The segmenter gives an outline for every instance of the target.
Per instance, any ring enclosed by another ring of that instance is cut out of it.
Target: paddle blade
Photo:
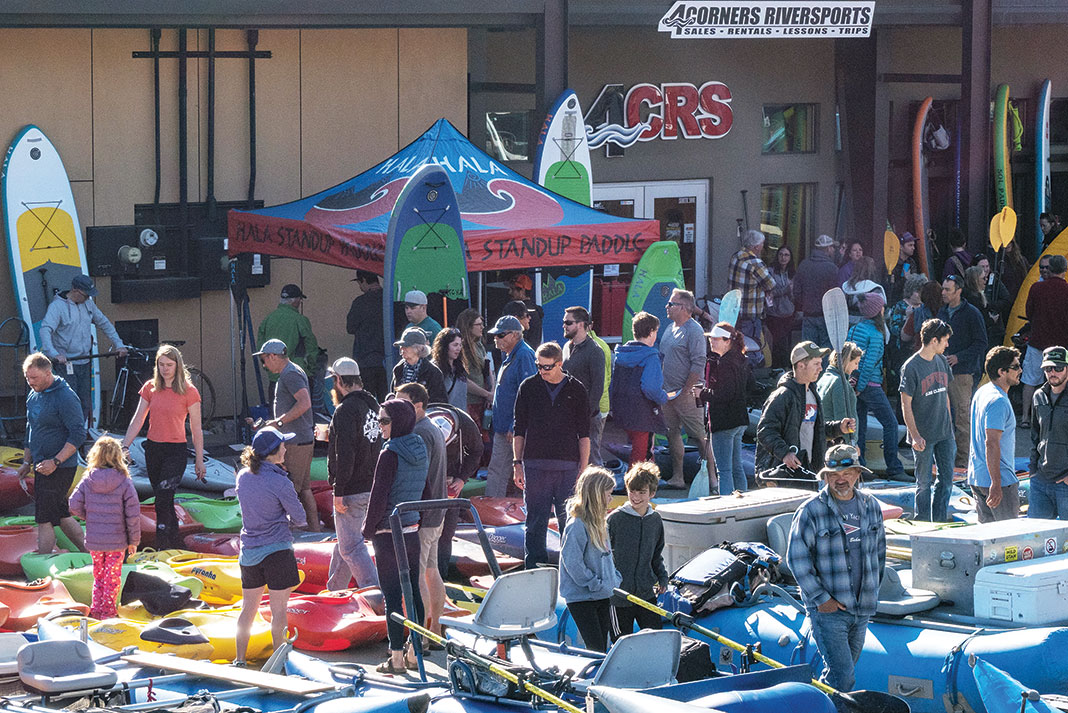
[[[832,696],[832,700],[840,713],[908,713],[911,709],[907,702],[901,698],[885,692],[866,690],[859,690],[846,693],[838,693]]]
[[[900,241],[898,237],[894,232],[887,230],[884,234],[884,260],[887,272],[892,272],[896,266],[900,253]]]
[[[732,326],[735,326],[739,315],[741,303],[741,293],[739,289],[734,289],[726,293],[721,300],[719,311],[719,321],[726,322]]]
[[[826,292],[822,299],[823,312],[830,342],[835,351],[840,351],[846,339],[849,325],[848,307],[845,295],[841,288],[836,287]]]
[[[996,251],[1008,246],[1014,238],[1017,225],[1017,217],[1015,211],[1010,207],[1006,206],[991,219],[990,228],[990,243],[993,249]]]

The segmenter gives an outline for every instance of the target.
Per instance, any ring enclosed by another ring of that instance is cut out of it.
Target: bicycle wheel
[[[109,431],[116,432],[125,428],[127,424],[122,422],[128,385],[129,370],[125,365],[119,370],[108,406],[108,413],[104,424]]]
[[[199,369],[195,367],[189,367],[188,370],[191,381],[198,390],[201,398],[201,412],[202,424],[206,426],[213,419],[216,402],[216,393],[213,385],[208,377]]]

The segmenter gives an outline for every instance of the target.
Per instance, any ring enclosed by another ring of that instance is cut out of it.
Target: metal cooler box
[[[723,496],[708,497],[695,500],[658,504],[656,509],[663,521],[665,543],[664,552],[665,565],[670,572],[710,547],[725,541],[754,541],[767,543],[767,520],[775,515],[795,511],[800,504],[815,494],[810,490],[774,487]]]
[[[1068,548],[1068,521],[1029,519],[1010,520],[948,529],[911,536],[913,587],[935,591],[945,603],[952,602],[953,610],[973,616],[973,591],[976,575],[981,568],[991,565],[1037,558],[1065,552]]]
[[[1015,626],[1043,626],[1063,623],[1068,617],[1068,553],[1041,558],[1036,561],[1021,561],[989,566],[977,572],[974,589],[975,597],[975,616],[984,619],[1000,620]]]

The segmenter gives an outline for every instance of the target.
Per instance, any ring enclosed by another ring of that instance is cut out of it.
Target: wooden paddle
[[[911,709],[904,700],[891,694],[878,691],[862,690],[845,693],[814,678],[809,683],[833,699],[838,710],[853,713],[907,713]],[[680,612],[672,613],[623,590],[616,588],[614,594],[650,611],[658,614],[677,628],[691,630],[733,650],[750,655],[756,660],[773,668],[785,668],[785,665],[760,653],[753,647],[744,646],[694,622],[693,617]]]
[[[888,274],[893,272],[897,265],[900,254],[900,241],[897,235],[891,229],[884,232],[884,262]]]

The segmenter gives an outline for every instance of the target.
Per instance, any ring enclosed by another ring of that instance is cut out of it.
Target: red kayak
[[[318,513],[322,521],[329,528],[334,528],[333,512],[333,494],[332,487],[328,481],[312,481],[311,487],[316,504]]]
[[[328,540],[320,542],[295,542],[293,546],[298,568],[305,573],[305,580],[297,587],[297,591],[312,594],[319,593],[326,588],[329,575],[329,569],[332,552],[337,540]]]
[[[0,466],[0,510],[6,511],[16,509],[28,504],[32,501],[32,477],[26,481],[26,488],[20,483],[17,468],[4,464]]]
[[[465,579],[481,575],[487,575],[491,572],[481,545],[454,537],[453,542],[451,564],[456,567]],[[506,555],[499,552],[495,552],[498,564],[503,572],[522,567],[523,561]]]
[[[344,590],[313,595],[295,595],[290,597],[287,609],[288,625],[297,631],[296,648],[308,651],[338,651],[362,644],[383,641],[387,634],[386,616],[376,612],[371,602],[364,595],[364,591],[372,598],[381,598],[380,592],[375,587],[362,590]],[[267,596],[259,611],[264,618],[270,619],[270,611]]]
[[[3,627],[12,631],[25,631],[37,625],[38,619],[65,610],[76,611],[84,616],[88,616],[90,607],[71,598],[64,584],[48,576],[47,578],[30,583],[0,580],[0,602],[9,610]]]
[[[501,526],[517,524],[525,521],[526,516],[523,497],[499,497],[477,496],[469,499],[475,508],[483,525],[488,526]]]
[[[29,525],[12,525],[10,526],[0,526],[0,575],[7,576],[23,576],[21,563],[22,556],[37,549],[37,527]]]
[[[882,511],[882,520],[896,519],[901,517],[903,513],[903,508],[880,501],[877,497],[876,499],[879,504]]]
[[[141,545],[153,545],[155,541],[157,523],[154,504],[143,504],[140,506],[141,512]],[[183,536],[204,531],[204,526],[193,518],[181,505],[175,504],[174,508],[178,519],[179,527],[179,535]]]
[[[239,556],[239,534],[221,533],[200,532],[187,535],[183,538],[186,549],[203,554],[211,554],[225,556]]]

